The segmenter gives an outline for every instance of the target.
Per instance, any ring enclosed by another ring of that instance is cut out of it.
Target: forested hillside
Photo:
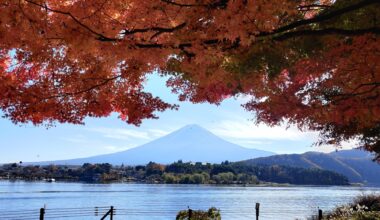
[[[290,154],[278,155],[247,160],[242,162],[247,165],[266,165],[270,166],[277,165],[295,167],[329,170],[339,173],[347,177],[350,182],[357,182],[371,184],[380,184],[380,167],[377,163],[372,161],[373,155],[363,151],[355,150],[350,150],[346,151],[341,151],[328,154],[313,152],[309,152],[302,154]]]

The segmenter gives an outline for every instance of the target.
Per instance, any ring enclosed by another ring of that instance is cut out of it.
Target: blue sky
[[[181,102],[179,111],[168,111],[158,114],[160,118],[156,120],[144,120],[141,126],[137,127],[128,124],[118,119],[115,115],[105,118],[87,118],[84,125],[58,124],[54,127],[47,129],[43,126],[37,127],[30,125],[16,125],[5,119],[0,119],[0,130],[1,146],[0,163],[23,161],[38,161],[76,158],[116,152],[135,147],[153,140],[189,124],[197,124],[207,129],[226,140],[240,145],[244,147],[260,149],[280,153],[300,153],[308,151],[332,151],[332,147],[311,147],[312,143],[316,140],[318,134],[314,132],[301,132],[292,126],[286,130],[285,126],[273,127],[262,125],[256,126],[252,120],[253,116],[251,112],[246,112],[240,105],[246,101],[247,97],[239,97],[226,100],[219,106],[207,104],[194,104],[186,102]],[[177,99],[165,85],[165,80],[153,75],[146,84],[146,90],[158,96],[171,103],[178,103]]]

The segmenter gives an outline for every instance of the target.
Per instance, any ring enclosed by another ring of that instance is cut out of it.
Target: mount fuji
[[[56,164],[79,165],[86,163],[108,163],[116,165],[144,165],[151,161],[164,164],[172,163],[181,160],[183,161],[219,163],[223,161],[239,161],[249,159],[274,155],[276,153],[266,151],[242,147],[224,140],[205,129],[197,125],[188,125],[167,135],[140,146],[120,152],[83,158],[57,161],[40,162],[37,164]]]

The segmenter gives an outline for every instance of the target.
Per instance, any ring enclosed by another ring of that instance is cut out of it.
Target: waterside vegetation
[[[151,183],[184,184],[262,184],[274,183],[287,184],[312,185],[348,185],[349,183],[346,177],[337,173],[330,171],[318,169],[308,169],[274,165],[270,166],[266,165],[250,165],[239,163],[233,163],[226,161],[220,164],[201,163],[199,162],[195,163],[180,161],[167,165],[151,162],[146,165],[132,166],[113,166],[107,163],[99,164],[92,164],[86,163],[81,166],[51,165],[44,166],[34,165],[23,165],[20,163],[6,164],[0,167],[0,178],[5,179],[37,180],[52,179],[63,181],[102,182],[128,182]]]
[[[323,217],[323,220],[376,220],[380,219],[380,195],[379,194],[375,195],[362,195],[355,198],[351,203],[341,206],[340,206],[329,212]]]

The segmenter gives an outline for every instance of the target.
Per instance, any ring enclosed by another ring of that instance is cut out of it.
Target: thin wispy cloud
[[[120,146],[106,145],[108,146],[104,146],[104,149],[110,152],[117,152],[127,150],[133,147]]]
[[[215,127],[211,129],[214,133],[220,136],[237,139],[260,140],[264,139],[271,140],[285,140],[296,141],[304,139],[311,139],[315,140],[318,134],[314,132],[300,132],[297,128],[293,127],[287,128],[284,126],[280,126],[272,127],[262,124],[256,126],[253,122],[247,121],[224,120],[218,123]]]
[[[274,142],[271,141],[257,140],[243,140],[239,142],[245,145],[270,145]]]
[[[244,104],[252,100],[254,97],[250,95],[241,95],[243,94],[240,95],[236,97],[233,98],[239,103],[242,104]]]
[[[160,137],[166,135],[170,133],[170,131],[161,130],[157,129],[148,129],[149,133],[153,136],[156,137]]]
[[[130,129],[116,128],[100,127],[96,127],[94,128],[88,128],[87,130],[89,131],[98,133],[102,135],[103,137],[112,139],[125,140],[137,140],[135,139],[151,140],[158,137],[168,134],[169,132],[163,130],[155,129],[148,129],[143,131],[139,131]]]
[[[100,127],[96,127],[94,128],[88,128],[87,130],[101,134],[104,137],[114,139],[128,140],[131,139],[150,139],[148,133],[144,131],[139,131],[128,129],[116,128]]]
[[[255,125],[252,121],[242,120],[225,120],[218,123],[210,130],[217,135],[230,140],[235,143],[245,146],[257,147],[274,146],[279,145],[279,143],[293,143],[296,148],[299,146],[304,147],[308,146],[312,150],[328,153],[337,149],[344,150],[351,149],[359,146],[358,140],[353,140],[341,143],[340,146],[331,145],[313,146],[313,145],[318,139],[318,132],[306,131],[302,131],[291,125],[288,129],[285,125],[272,127],[263,124]],[[277,147],[272,150],[280,151],[280,147]],[[293,153],[298,150],[292,148]],[[290,150],[289,146],[283,149]],[[285,151],[281,153],[288,153]],[[310,143],[305,145],[304,143]]]
[[[340,146],[332,145],[326,145],[318,146],[318,151],[327,153],[335,150],[347,150],[359,147],[360,145],[359,141],[357,140],[352,140],[350,141],[345,141],[340,144]]]

